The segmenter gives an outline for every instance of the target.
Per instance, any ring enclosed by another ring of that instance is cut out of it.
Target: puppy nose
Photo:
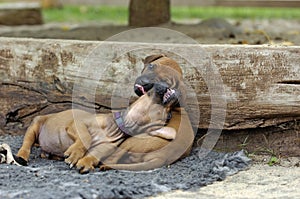
[[[151,75],[146,75],[148,76],[142,76],[137,78],[135,82],[135,85],[137,84],[143,87],[144,91],[147,92],[153,87],[154,80]],[[134,88],[135,93],[139,96],[143,95],[143,94],[138,87],[135,86]]]
[[[151,83],[149,78],[142,77],[138,77],[140,78],[137,78],[135,83],[143,86],[144,85]]]
[[[168,84],[164,82],[157,82],[159,83],[155,83],[155,89],[158,95],[162,96],[166,93],[168,86]]]
[[[145,92],[146,92],[151,89],[152,85],[148,82],[150,82],[148,78],[140,77],[136,79],[134,87],[134,91],[138,96],[142,96],[144,93]],[[140,87],[143,87],[143,91],[142,91]]]

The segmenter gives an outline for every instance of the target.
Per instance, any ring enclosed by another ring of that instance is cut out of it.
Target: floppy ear
[[[162,128],[155,131],[153,131],[149,133],[150,135],[159,137],[170,140],[174,140],[176,137],[176,130],[174,128],[170,127],[162,127]]]
[[[143,62],[145,63],[143,64],[148,64],[163,57],[164,57],[166,56],[162,54],[158,54],[156,55],[151,55],[146,57]]]

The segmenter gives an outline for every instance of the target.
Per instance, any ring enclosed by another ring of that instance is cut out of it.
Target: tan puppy
[[[83,173],[93,170],[100,162],[116,150],[119,144],[128,137],[143,133],[149,134],[150,136],[159,136],[168,139],[175,139],[176,131],[169,127],[164,127],[168,118],[168,113],[172,107],[177,101],[173,94],[173,90],[167,88],[165,83],[158,83],[148,92],[141,97],[128,108],[121,112],[116,112],[113,114],[92,114],[81,110],[75,109],[47,115],[36,117],[31,125],[26,132],[22,146],[18,152],[16,160],[20,163],[26,164],[29,158],[31,148],[34,143],[38,143],[43,151],[49,154],[59,157],[67,157],[65,161],[72,166],[75,166]]]
[[[155,137],[144,134],[126,139],[112,155],[108,157],[100,168],[102,170],[110,169],[133,170],[147,170],[156,168],[173,163],[181,157],[187,156],[190,152],[194,137],[194,133],[188,116],[184,108],[178,106],[172,110],[172,117],[166,126],[176,129],[177,134],[175,140],[167,140],[160,137]],[[145,65],[141,76],[137,78],[136,83],[135,91],[138,95],[142,95],[141,89],[138,89],[141,85],[146,91],[152,88],[155,82],[163,81],[168,83],[168,87],[178,90],[182,95],[181,97],[180,106],[184,106],[185,94],[185,88],[183,82],[182,72],[178,64],[173,60],[163,55],[153,55],[146,58],[144,62]]]

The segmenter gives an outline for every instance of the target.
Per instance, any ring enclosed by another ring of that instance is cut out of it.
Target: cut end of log
[[[14,26],[19,25],[38,25],[43,24],[43,20],[42,15],[41,6],[39,3],[33,2],[16,2],[14,3],[1,3],[0,6],[0,25]]]

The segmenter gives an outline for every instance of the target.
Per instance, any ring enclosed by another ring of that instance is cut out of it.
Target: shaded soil
[[[190,156],[179,161],[168,167],[164,167],[150,171],[130,172],[112,170],[103,172],[95,172],[84,175],[79,174],[75,169],[69,169],[67,165],[62,161],[57,161],[42,159],[39,156],[40,150],[34,147],[30,159],[29,166],[25,167],[12,165],[0,164],[0,194],[2,199],[9,198],[22,198],[26,199],[37,198],[142,198],[146,196],[152,196],[161,193],[177,189],[193,191],[192,190],[212,183],[218,181],[224,180],[226,176],[235,174],[239,171],[246,169],[250,163],[250,159],[246,157],[242,151],[234,153],[222,153],[210,152],[207,156],[203,157],[199,148],[195,148]],[[0,143],[5,142],[11,146],[13,153],[16,153],[17,149],[21,146],[23,136],[0,136]]]
[[[254,45],[263,44],[292,45],[300,45],[300,20],[283,20],[279,19],[273,20],[234,20],[212,19],[202,21],[198,20],[192,21],[185,21],[174,23],[170,23],[159,26],[160,27],[174,30],[185,34],[194,39],[199,43],[204,44],[250,44]],[[90,40],[105,40],[112,36],[124,31],[134,28],[124,25],[108,24],[102,23],[68,24],[47,24],[39,26],[26,26],[14,27],[0,26],[0,36],[11,37],[21,37],[44,38],[67,39]],[[174,38],[170,38],[167,35],[164,42],[173,43],[181,42]]]

